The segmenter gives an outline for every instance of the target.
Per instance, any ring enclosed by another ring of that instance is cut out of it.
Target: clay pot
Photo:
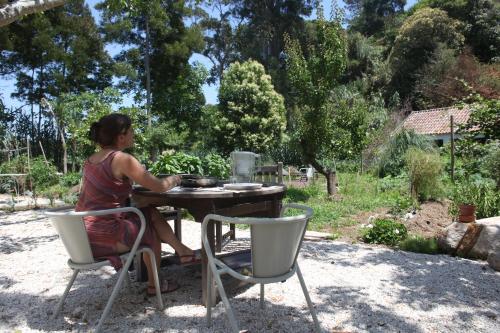
[[[475,220],[475,212],[476,208],[474,205],[466,204],[462,204],[460,205],[459,206],[459,222],[465,222],[463,223],[474,222]]]

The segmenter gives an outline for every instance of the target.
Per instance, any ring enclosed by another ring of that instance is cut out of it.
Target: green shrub
[[[55,166],[49,162],[47,163],[42,157],[38,157],[30,160],[30,171],[28,175],[28,179],[30,179],[32,183],[34,190],[40,192],[40,191],[58,183],[58,179],[57,170]]]
[[[28,167],[27,159],[27,155],[21,155],[13,158],[9,161],[4,162],[0,166],[0,173],[5,174],[24,174],[28,172],[27,165]],[[26,178],[22,176],[9,178],[10,177],[1,177],[0,182],[0,193],[17,192],[21,193],[25,192],[26,188]]]
[[[402,224],[389,219],[378,219],[374,221],[373,225],[368,225],[364,232],[362,236],[364,241],[368,243],[384,244],[388,245],[393,246],[397,244],[401,241],[405,239],[407,235],[407,231],[406,227]]]
[[[27,173],[27,167],[28,165],[27,160],[27,156],[25,155],[20,155],[13,158],[9,161],[5,162],[0,165],[0,172],[5,174],[6,173]]]
[[[404,240],[399,243],[399,248],[402,250],[412,252],[430,254],[436,254],[439,252],[438,249],[437,240],[434,238],[426,238],[419,236],[413,236]]]
[[[486,218],[500,215],[500,193],[496,188],[495,180],[483,178],[479,175],[474,175],[467,180],[463,180],[456,183],[453,192],[452,199],[452,203],[450,206],[450,213],[456,217],[458,213],[458,206],[461,204],[471,204],[476,206],[476,218]]]
[[[82,174],[77,172],[70,172],[60,177],[59,182],[62,186],[68,187],[72,187],[79,184],[82,177]]]
[[[220,179],[228,179],[231,171],[231,166],[228,160],[217,154],[211,153],[206,156],[203,160],[203,174],[206,175],[216,177]]]
[[[42,196],[49,199],[51,207],[52,206],[54,206],[54,201],[57,199],[61,199],[67,192],[68,190],[69,189],[59,184],[57,184],[43,189],[38,193]]]
[[[377,173],[379,177],[384,177],[388,175],[397,176],[404,168],[405,162],[404,157],[407,150],[411,147],[419,148],[425,151],[434,151],[433,144],[429,137],[417,134],[413,131],[409,131],[403,129],[389,139],[389,140],[383,147],[379,154],[376,169]]]
[[[182,152],[178,152],[173,154],[169,153],[164,154],[160,156],[158,160],[154,163],[151,169],[151,172],[156,175],[161,174],[180,174],[184,173],[193,174],[203,174],[202,161],[199,157],[193,156]]]
[[[442,196],[443,190],[441,179],[443,169],[443,165],[438,154],[426,152],[420,149],[410,148],[407,152],[405,157],[412,191],[420,200],[436,199]]]
[[[488,152],[484,158],[483,169],[482,167],[483,173],[486,177],[491,178],[496,182],[497,189],[500,189],[500,141],[495,144],[490,144],[488,148]]]

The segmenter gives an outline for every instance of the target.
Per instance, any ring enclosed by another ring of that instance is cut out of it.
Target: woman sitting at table
[[[89,157],[84,163],[82,191],[76,207],[77,211],[99,210],[116,208],[125,206],[132,190],[132,183],[135,182],[153,191],[160,192],[166,191],[180,184],[181,178],[176,175],[161,179],[157,178],[149,173],[136,158],[122,151],[127,148],[132,147],[134,143],[134,134],[130,118],[126,115],[114,113],[103,117],[91,125],[89,138],[100,146],[100,150]],[[108,258],[116,269],[121,268],[121,262],[118,254],[126,252],[130,250],[140,230],[140,220],[136,213],[120,213],[107,216],[85,217],[85,224],[94,258]],[[200,261],[199,253],[192,250],[178,240],[169,224],[164,219],[155,207],[141,208],[146,220],[146,228],[141,244],[151,247],[155,253],[158,271],[160,266],[161,242],[169,244],[179,255],[181,264]],[[147,295],[155,295],[154,281],[150,259],[145,252],[144,259],[148,273]],[[173,281],[160,279],[161,293],[174,291],[179,286]]]

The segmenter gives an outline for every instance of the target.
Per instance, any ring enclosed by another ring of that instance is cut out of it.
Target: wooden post
[[[39,143],[44,159],[47,166],[49,167],[49,164],[46,158],[46,156],[42,145],[40,141],[39,142]]]
[[[293,183],[292,182],[291,173],[291,168],[289,165],[288,170],[288,174],[289,184]]]
[[[283,162],[278,162],[277,166],[278,170],[278,172],[277,179],[280,184],[282,184],[284,183],[283,176]]]
[[[453,115],[450,115],[450,139],[451,143],[450,147],[451,151],[451,180],[454,184],[454,126]]]
[[[27,142],[27,162],[28,176],[30,173],[30,144],[29,137],[28,135],[26,140]],[[27,176],[29,177],[29,180],[30,190],[33,191],[33,189],[31,177]]]

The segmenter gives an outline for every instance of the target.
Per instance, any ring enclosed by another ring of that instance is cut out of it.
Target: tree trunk
[[[336,186],[337,180],[336,171],[332,171],[328,170],[325,175],[327,182],[327,191],[329,196],[332,196],[336,194],[337,193],[337,189]]]
[[[150,42],[149,19],[148,14],[145,19],[145,30],[146,35],[145,46],[145,56],[144,60],[145,64],[146,79],[147,101],[147,114],[148,128],[151,128],[151,90],[150,67],[150,58],[149,60],[150,52]]]
[[[65,0],[17,0],[4,5],[4,0],[0,4],[0,27],[7,25],[20,18],[26,15],[50,9],[57,6],[63,5],[65,2]]]
[[[67,147],[64,135],[64,132],[62,128],[60,130],[60,134],[62,143],[63,151],[63,173],[66,174],[67,174]]]

